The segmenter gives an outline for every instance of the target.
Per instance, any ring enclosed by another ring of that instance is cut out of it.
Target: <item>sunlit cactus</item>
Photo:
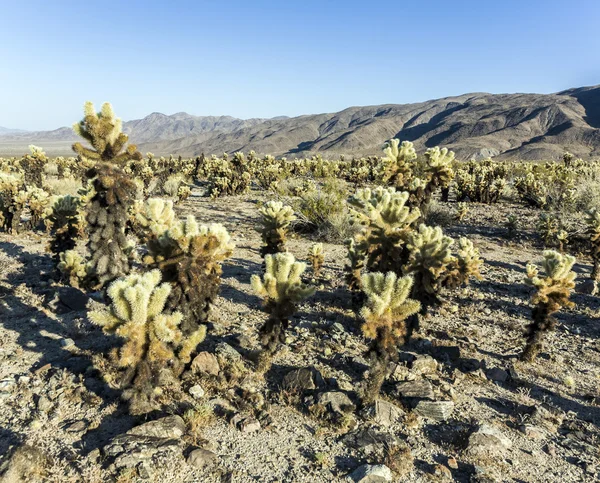
[[[384,168],[382,179],[385,183],[388,183],[397,188],[402,189],[407,187],[413,175],[414,162],[417,157],[416,151],[412,142],[404,141],[401,144],[399,139],[391,139],[384,145],[384,155],[381,161]]]
[[[133,274],[112,283],[106,291],[111,303],[109,307],[99,310],[89,312],[89,319],[101,326],[106,334],[115,334],[125,340],[124,345],[112,354],[115,364],[124,371],[121,387],[125,388],[124,397],[130,401],[130,411],[134,414],[144,413],[155,407],[155,398],[160,392],[160,370],[171,368],[176,376],[181,369],[181,363],[176,350],[187,351],[186,343],[179,327],[183,317],[179,312],[165,313],[164,309],[171,290],[170,284],[164,283],[160,284],[161,274],[159,270],[153,270],[142,275]]]
[[[459,202],[457,205],[455,216],[456,221],[461,221],[465,218],[468,213],[469,209],[468,204],[465,202]]]
[[[159,198],[151,198],[145,201],[136,200],[131,210],[131,223],[136,234],[142,241],[146,241],[150,238],[155,238],[162,234],[173,226],[177,220],[172,201]]]
[[[180,203],[188,199],[191,194],[191,189],[186,185],[180,185],[177,191],[177,202]]]
[[[219,292],[222,271],[221,264],[232,255],[235,246],[227,230],[221,224],[199,225],[191,214],[186,220],[176,222],[167,230],[159,236],[148,241],[149,252],[144,261],[151,266],[159,268],[163,274],[164,281],[169,282],[173,289],[169,298],[168,307],[183,312],[184,318],[181,327],[186,336],[191,336],[209,320],[210,309]]]
[[[575,285],[576,274],[572,269],[576,260],[573,256],[561,254],[551,250],[543,251],[544,258],[542,265],[544,274],[540,276],[537,266],[531,264],[527,264],[527,277],[525,281],[537,290],[532,297],[532,316],[533,322],[528,326],[526,331],[527,343],[521,357],[524,361],[532,362],[543,348],[543,338],[546,333],[555,329],[557,321],[552,315],[564,308],[570,308],[574,306],[573,302],[569,300]]]
[[[413,278],[409,276],[399,278],[394,272],[382,273],[367,273],[362,276],[362,286],[367,299],[361,311],[361,315],[364,320],[362,327],[363,335],[373,340],[369,349],[369,354],[371,365],[368,382],[363,395],[363,402],[367,404],[373,401],[378,395],[384,380],[389,362],[396,359],[398,348],[408,342],[409,331],[406,325],[406,319],[414,315],[420,310],[421,304],[417,301],[409,298],[413,284]]]
[[[81,286],[87,274],[87,265],[83,257],[74,250],[67,250],[66,252],[60,253],[57,269],[61,275],[61,280],[73,287],[78,288]]]
[[[313,274],[315,277],[319,277],[321,272],[324,261],[324,252],[322,243],[314,243],[309,252],[308,259],[311,264]]]
[[[600,210],[594,208],[587,212],[586,220],[587,228],[587,234],[589,238],[591,246],[591,254],[593,262],[592,278],[596,283],[600,282]]]
[[[48,161],[48,158],[42,148],[33,145],[29,145],[30,153],[26,155],[18,162],[24,174],[24,181],[26,185],[38,188],[42,188],[44,169]]]
[[[539,217],[537,225],[537,229],[544,242],[544,246],[549,246],[553,241],[556,237],[556,235],[559,231],[560,227],[560,223],[558,219],[553,215],[548,213],[541,213]]]
[[[93,149],[86,148],[80,143],[74,143],[73,150],[79,155],[89,160],[109,162],[121,165],[128,161],[135,159],[139,160],[143,157],[135,145],[127,145],[128,137],[122,130],[122,123],[121,119],[116,118],[111,104],[107,102],[103,104],[100,112],[96,113],[93,102],[87,101],[84,106],[84,118],[73,126],[74,132],[90,143]]]
[[[425,157],[427,161],[425,169],[425,173],[427,177],[427,187],[423,201],[424,206],[428,204],[435,189],[441,188],[442,192],[442,201],[448,201],[449,189],[455,175],[452,165],[454,161],[455,156],[454,152],[444,148],[435,147],[428,149],[425,153]]]
[[[292,208],[283,204],[282,202],[274,201],[269,201],[259,210],[262,216],[262,235],[263,245],[260,252],[262,256],[286,251],[285,246],[287,233],[290,225],[296,218]]]
[[[266,255],[265,260],[266,269],[262,278],[254,274],[251,279],[251,284],[255,293],[263,298],[265,310],[269,314],[269,318],[260,330],[262,349],[258,357],[258,371],[265,372],[270,366],[272,358],[278,350],[280,344],[285,342],[285,332],[289,325],[289,318],[294,314],[297,304],[314,293],[314,287],[303,284],[301,278],[306,268],[306,263],[297,262],[291,253],[278,253],[273,255]]]
[[[31,187],[27,187],[27,205],[30,211],[30,216],[29,227],[32,229],[37,229],[40,225],[45,211],[50,201],[50,195],[43,189],[30,186]]]

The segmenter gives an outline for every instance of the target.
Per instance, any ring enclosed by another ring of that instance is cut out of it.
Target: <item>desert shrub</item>
[[[44,181],[44,189],[48,191],[50,194],[58,196],[71,195],[75,196],[82,185],[81,181],[82,180],[68,177],[63,178],[46,178]]]
[[[176,174],[173,174],[169,176],[164,184],[163,188],[163,192],[167,195],[174,198],[178,196],[178,191],[181,185],[185,180],[185,176],[180,173]]]

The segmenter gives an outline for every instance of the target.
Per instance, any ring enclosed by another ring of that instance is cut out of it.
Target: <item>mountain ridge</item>
[[[143,152],[150,151],[157,155],[180,154],[186,156],[253,150],[261,154],[297,157],[320,153],[327,156],[380,154],[382,143],[393,137],[414,142],[417,149],[422,150],[438,145],[454,150],[461,159],[489,157],[532,159],[558,159],[565,149],[580,157],[600,157],[600,85],[567,89],[553,94],[493,94],[478,92],[407,104],[388,104],[368,106],[353,106],[334,113],[307,114],[294,117],[279,116],[271,119],[256,118],[244,120],[229,116],[195,116],[182,112],[170,115],[154,112],[142,119],[124,122],[124,130]],[[11,146],[14,151],[33,143],[44,147],[49,155],[70,154],[70,143],[77,139],[69,128],[60,128],[54,131],[27,133],[0,134],[0,155]]]

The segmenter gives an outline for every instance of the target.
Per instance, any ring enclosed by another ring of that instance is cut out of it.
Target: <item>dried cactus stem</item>
[[[532,316],[533,322],[529,324],[526,330],[526,345],[521,356],[521,360],[528,362],[533,362],[536,358],[543,348],[543,341],[546,333],[554,330],[557,324],[555,318],[550,315],[550,312],[547,304],[541,304],[532,309]]]

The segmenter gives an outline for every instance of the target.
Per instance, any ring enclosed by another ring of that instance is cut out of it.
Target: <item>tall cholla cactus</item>
[[[75,132],[89,142],[94,149],[87,148],[78,143],[73,144],[73,150],[86,160],[95,161],[96,165],[86,173],[89,178],[94,178],[93,185],[95,193],[87,209],[87,224],[89,238],[88,249],[90,253],[90,265],[92,269],[92,280],[95,287],[100,288],[109,282],[130,272],[130,260],[126,253],[129,247],[125,234],[125,229],[128,219],[128,212],[133,200],[136,189],[135,183],[126,175],[121,167],[129,160],[140,160],[142,156],[134,145],[125,146],[129,137],[121,131],[122,125],[120,119],[116,119],[110,103],[103,104],[101,112],[96,114],[93,103],[87,101],[84,108],[85,115],[82,121],[74,125]]]
[[[417,156],[413,143],[408,141],[404,141],[400,144],[400,139],[391,139],[384,145],[384,157],[382,158],[383,172],[382,180],[398,188],[406,188],[413,177],[413,166]]]
[[[600,281],[600,212],[596,207],[588,211],[586,218],[587,232],[591,245],[591,254],[593,262],[592,276],[592,280],[598,284]]]
[[[398,347],[404,344],[408,335],[407,318],[417,313],[420,309],[420,303],[409,298],[413,284],[413,278],[409,276],[399,278],[394,272],[382,273],[367,273],[362,276],[362,285],[367,298],[366,302],[360,313],[364,320],[362,330],[365,336],[373,340],[368,352],[371,365],[369,377],[363,396],[363,402],[367,404],[373,401],[379,393],[384,380],[389,362],[396,359]]]
[[[312,269],[314,277],[319,277],[324,261],[324,252],[322,243],[314,243],[309,252],[308,259],[311,264]]]
[[[45,165],[49,161],[43,149],[34,145],[29,145],[30,154],[26,154],[19,162],[19,164],[24,173],[24,181],[27,186],[32,186],[41,189],[43,181],[42,177]]]
[[[412,230],[412,225],[420,218],[421,214],[419,210],[409,208],[406,204],[409,196],[409,192],[398,192],[393,188],[385,188],[379,187],[372,190],[368,188],[358,190],[348,201],[351,207],[351,223],[360,225],[361,229],[355,237],[354,249],[361,247],[365,249],[366,264],[369,270],[385,272],[392,270],[400,270],[399,265],[403,259],[403,253],[408,235]]]
[[[296,262],[293,254],[285,253],[280,253],[273,255],[266,255],[265,260],[266,269],[262,279],[257,275],[252,275],[251,282],[253,290],[264,299],[265,310],[270,314],[269,318],[260,330],[262,349],[258,357],[258,371],[265,372],[270,366],[272,358],[276,353],[280,343],[285,342],[285,332],[289,325],[289,318],[294,314],[297,304],[314,293],[314,287],[302,283],[301,277],[306,268],[306,263]]]
[[[164,309],[172,287],[167,283],[159,284],[161,277],[160,270],[153,270],[142,275],[133,274],[112,283],[106,291],[112,305],[102,310],[91,311],[88,315],[93,322],[103,327],[104,332],[117,335],[125,339],[125,344],[111,355],[118,368],[125,370],[121,386],[126,389],[123,396],[130,401],[130,411],[134,414],[143,413],[154,407],[154,397],[160,393],[160,374],[162,369],[171,368],[175,376],[179,374],[183,364],[189,360],[190,346],[191,340],[184,339],[179,327],[183,317],[180,312],[165,313]]]
[[[3,229],[12,233],[17,233],[20,227],[21,215],[27,200],[26,192],[20,189],[23,181],[14,175],[0,172],[0,219]]]
[[[73,125],[74,132],[89,142],[94,149],[85,148],[80,142],[73,145],[73,150],[82,157],[94,161],[103,161],[122,165],[131,160],[141,160],[142,156],[135,145],[126,146],[129,136],[122,132],[122,120],[116,118],[111,104],[107,102],[102,105],[101,111],[96,113],[93,102],[87,101],[84,106],[84,117],[80,122]]]
[[[268,254],[272,254],[286,251],[285,246],[286,237],[288,229],[292,221],[296,219],[292,208],[284,205],[282,202],[274,201],[268,201],[266,205],[259,210],[262,216],[262,233],[263,245],[261,249],[261,254],[263,257]]]
[[[186,220],[176,222],[166,231],[154,239],[150,239],[148,243],[149,254],[144,260],[147,264],[159,268],[163,274],[163,279],[171,284],[172,290],[167,306],[174,310],[181,310],[184,316],[181,328],[186,336],[191,337],[208,321],[210,308],[218,294],[222,272],[221,263],[231,256],[235,247],[226,229],[221,224],[199,225],[191,214]]]
[[[27,190],[28,205],[31,217],[29,223],[29,227],[32,229],[37,229],[40,225],[45,211],[50,200],[50,196],[44,189],[28,186],[26,192]]]
[[[468,284],[470,278],[482,279],[480,269],[484,262],[480,257],[479,251],[469,239],[465,237],[461,237],[458,242],[458,251],[456,259],[456,274],[451,278],[453,279],[446,282],[449,286],[454,287],[459,285]]]
[[[172,227],[177,222],[177,217],[173,207],[173,202],[170,200],[165,200],[161,198],[151,198],[145,201],[136,200],[132,208],[130,219],[133,230],[142,241],[146,241],[152,238],[156,238]]]
[[[528,263],[526,282],[537,290],[532,297],[533,308],[532,313],[533,322],[528,326],[526,331],[527,343],[521,357],[524,361],[532,362],[542,348],[544,334],[555,329],[556,323],[553,314],[562,309],[574,307],[574,303],[569,300],[571,294],[575,286],[576,273],[571,270],[576,260],[573,256],[561,254],[550,249],[543,252],[544,258],[542,265],[545,274],[544,278],[539,276],[538,268],[534,265]]]
[[[49,246],[51,252],[56,263],[60,261],[60,254],[74,248],[76,244],[76,239],[80,232],[81,228],[79,213],[80,201],[78,197],[69,195],[65,195],[56,199],[46,220],[49,225],[53,238]]]

